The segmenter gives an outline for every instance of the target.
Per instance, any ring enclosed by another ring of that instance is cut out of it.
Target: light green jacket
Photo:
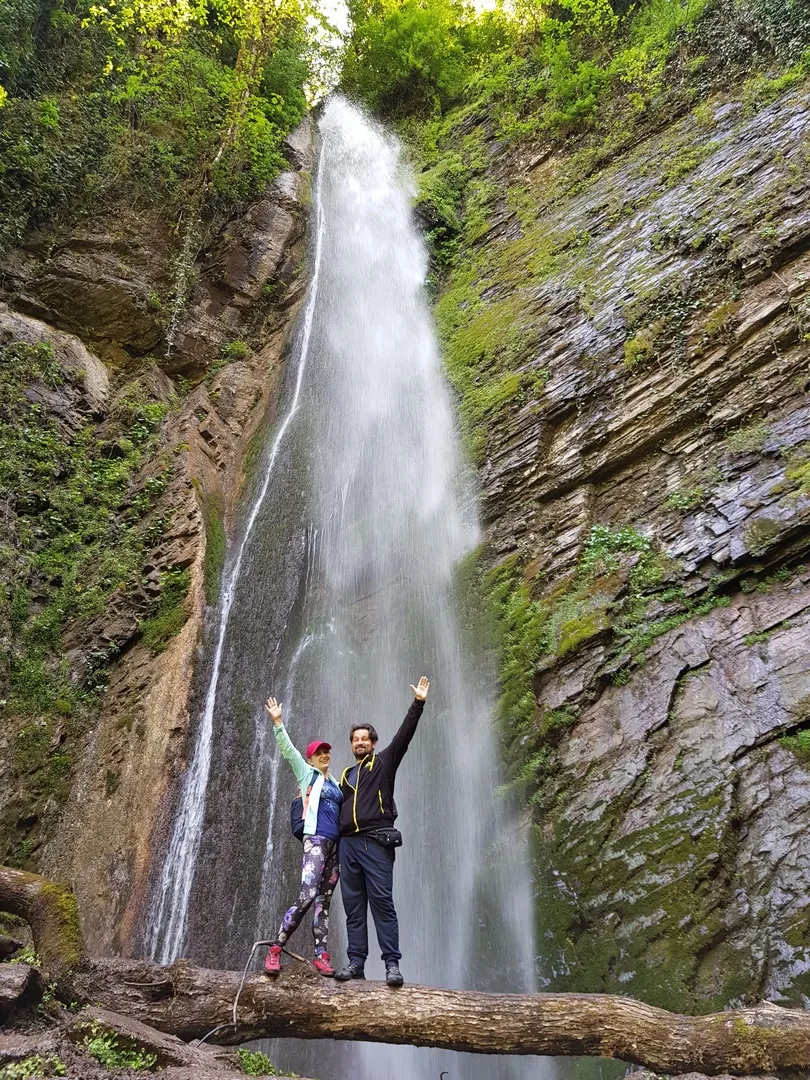
[[[282,756],[289,762],[299,786],[304,808],[304,836],[311,836],[316,834],[319,803],[324,782],[324,775],[307,762],[291,741],[283,723],[273,728]],[[337,780],[330,773],[329,777],[337,784]],[[317,773],[317,779],[312,781],[313,773]],[[308,797],[306,791],[310,788]]]

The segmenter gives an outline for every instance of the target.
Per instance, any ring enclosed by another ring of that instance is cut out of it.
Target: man
[[[337,980],[365,979],[364,966],[368,953],[367,907],[370,903],[388,985],[400,988],[404,980],[399,968],[400,959],[398,922],[393,900],[394,847],[389,845],[397,812],[393,797],[396,772],[415,733],[430,686],[428,679],[422,675],[417,686],[410,686],[415,697],[402,724],[389,745],[376,753],[377,732],[370,724],[354,724],[350,732],[351,748],[357,764],[344,771],[340,785],[344,800],[341,808],[339,853],[342,897],[347,921],[349,965],[336,974]]]

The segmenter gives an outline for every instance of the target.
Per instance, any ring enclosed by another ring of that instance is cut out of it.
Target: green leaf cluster
[[[64,213],[125,199],[128,205],[156,207],[170,221],[187,206],[230,206],[261,191],[284,164],[280,148],[286,135],[307,109],[304,86],[310,74],[310,40],[303,8],[256,0],[239,5],[222,0],[198,0],[167,5],[148,0],[105,6],[86,0],[0,0],[0,248],[0,252],[20,242],[28,230]]]
[[[60,1077],[66,1075],[66,1067],[56,1055],[41,1055],[37,1054],[15,1062],[9,1062],[0,1069],[0,1080],[41,1080],[41,1078]]]
[[[621,0],[515,0],[508,9],[480,12],[458,0],[351,0],[352,29],[344,59],[343,86],[376,111],[393,118],[415,115],[436,120],[456,108],[460,124],[484,116],[494,135],[514,141],[529,137],[559,139],[607,125],[619,132],[649,112],[667,108],[669,67],[678,68],[670,82],[693,85],[696,93],[724,68],[736,70],[742,79],[751,69],[752,61],[770,65],[775,55],[792,66],[784,73],[765,70],[750,83],[751,104],[762,105],[805,76],[810,66],[810,17],[802,0],[650,0],[631,5]],[[746,53],[737,28],[742,17],[752,32]]]
[[[134,1071],[153,1071],[158,1063],[156,1055],[147,1051],[144,1047],[136,1045],[123,1045],[119,1037],[95,1021],[90,1027],[90,1031],[83,1041],[83,1045],[89,1055],[96,1059],[105,1068],[122,1068]]]
[[[90,650],[78,672],[62,650],[62,633],[68,622],[97,619],[117,597],[131,596],[136,610],[154,608],[156,619],[149,628],[151,646],[159,649],[178,626],[189,579],[180,571],[166,573],[154,600],[149,599],[140,580],[145,556],[166,528],[171,514],[151,512],[172,477],[171,461],[159,459],[147,472],[141,469],[152,458],[169,405],[146,396],[137,378],[120,393],[102,424],[82,405],[81,388],[55,361],[49,345],[13,342],[0,350],[0,500],[5,520],[0,544],[0,625],[4,627],[0,671],[6,690],[0,715],[16,719],[9,741],[10,765],[22,795],[4,806],[0,821],[12,825],[18,818],[35,815],[52,797],[58,801],[66,794],[73,763],[73,739],[81,731],[106,680],[106,668],[116,646]]]
[[[373,109],[391,116],[402,116],[414,113],[428,114],[436,107],[443,108],[461,97],[472,75],[492,53],[501,51],[514,36],[514,26],[499,10],[478,14],[472,4],[458,0],[349,0],[352,31],[344,57],[342,84],[350,93],[361,98]]]
[[[243,1073],[250,1076],[293,1076],[298,1075],[283,1072],[275,1067],[264,1053],[260,1051],[251,1051],[245,1048],[238,1048],[237,1052],[240,1067]]]

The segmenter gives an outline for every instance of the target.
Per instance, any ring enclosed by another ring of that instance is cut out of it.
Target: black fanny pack
[[[368,834],[387,848],[397,848],[402,846],[402,834],[398,829],[392,828],[382,828]]]

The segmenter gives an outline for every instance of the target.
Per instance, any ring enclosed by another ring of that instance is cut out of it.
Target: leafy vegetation
[[[166,5],[153,0],[104,6],[85,0],[0,0],[0,208],[0,251],[19,242],[27,230],[63,211],[126,199],[129,204],[155,206],[170,220],[206,205],[231,204],[262,189],[282,165],[281,141],[307,108],[303,87],[310,73],[305,7],[296,0],[207,0]]]
[[[33,948],[23,948],[17,952],[13,958],[8,962],[15,963],[21,963],[33,967],[39,967],[41,962],[39,957]]]
[[[16,1062],[9,1062],[0,1069],[0,1080],[40,1080],[40,1078],[60,1077],[66,1075],[66,1067],[56,1055],[41,1055],[37,1054]]]
[[[803,3],[791,0],[778,11],[775,0],[647,0],[635,6],[612,0],[517,0],[510,20],[499,10],[480,13],[459,0],[351,0],[353,27],[344,62],[343,86],[389,117],[438,115],[460,104],[466,116],[486,114],[496,136],[519,140],[528,136],[566,137],[608,120],[626,122],[667,104],[668,70],[675,63],[696,87],[720,75],[717,69],[732,66],[744,73],[752,51],[767,61],[778,54],[792,67],[776,76],[766,70],[752,81],[750,97],[761,105],[804,76],[809,61],[810,21]],[[744,49],[737,28],[742,9],[752,33]]]
[[[780,744],[790,751],[805,765],[810,765],[810,729],[805,729],[793,735],[789,735],[783,736],[780,740]]]
[[[644,662],[644,653],[657,638],[687,621],[730,602],[722,590],[726,578],[718,574],[701,594],[689,596],[675,583],[677,567],[654,549],[653,542],[634,528],[594,525],[584,543],[574,571],[551,588],[541,589],[542,582],[527,578],[515,554],[487,571],[479,571],[478,588],[495,616],[500,655],[500,696],[499,713],[511,782],[528,791],[532,803],[544,799],[544,781],[556,771],[556,749],[567,728],[576,722],[576,713],[569,708],[541,709],[534,692],[537,672],[558,663],[584,643],[601,634],[613,659],[614,683],[623,684],[632,668]]]
[[[137,1045],[123,1045],[119,1036],[107,1029],[97,1022],[93,1022],[82,1044],[88,1053],[106,1068],[123,1068],[141,1072],[154,1070],[157,1063],[156,1055]]]
[[[245,1074],[251,1076],[279,1076],[298,1075],[284,1072],[274,1067],[267,1055],[259,1051],[251,1051],[245,1048],[238,1048],[237,1052],[239,1059],[240,1067]]]
[[[168,570],[163,574],[160,584],[160,600],[155,614],[150,618],[142,622],[140,628],[143,642],[155,653],[160,653],[165,649],[169,642],[182,628],[188,617],[185,601],[190,585],[190,573],[186,570]]]
[[[679,513],[687,513],[696,509],[702,505],[706,494],[704,487],[693,487],[681,486],[667,496],[662,505],[667,509],[671,509]]]
[[[3,819],[34,815],[49,800],[65,796],[73,763],[72,746],[105,683],[105,668],[115,651],[114,642],[86,654],[80,675],[62,651],[62,632],[70,621],[91,624],[116,597],[132,596],[146,613],[153,604],[155,617],[146,628],[153,647],[160,647],[180,621],[178,593],[187,579],[173,572],[165,575],[154,602],[143,592],[140,577],[145,555],[165,529],[171,515],[150,513],[172,477],[171,462],[157,460],[143,473],[143,465],[152,458],[168,404],[149,398],[137,377],[118,395],[102,427],[81,403],[81,385],[54,360],[49,344],[29,345],[17,342],[0,349],[4,377],[0,385],[0,501],[4,508],[4,528],[0,551],[0,580],[8,625],[0,655],[0,666],[7,689],[1,715],[17,719],[9,747],[12,775],[25,784],[25,806],[13,802],[3,807]],[[72,402],[76,423],[63,420],[64,408]],[[30,852],[15,848],[18,861]]]
[[[103,440],[89,415],[76,429],[64,424],[57,411],[38,402],[38,389],[78,397],[70,378],[53,359],[50,346],[15,343],[1,351],[5,377],[0,387],[0,493],[12,516],[0,552],[0,564],[9,598],[9,619],[28,647],[25,655],[9,657],[13,708],[24,712],[51,709],[68,716],[72,710],[73,690],[62,685],[46,657],[58,648],[61,630],[70,617],[92,618],[103,610],[105,597],[128,583],[140,566],[142,554],[159,531],[154,522],[145,523],[146,513],[168,484],[172,470],[168,464],[133,490],[133,477],[149,455],[169,406],[144,396],[137,384],[114,405]]]
[[[769,433],[767,425],[762,421],[757,421],[749,425],[740,428],[730,433],[725,440],[727,448],[734,454],[749,453],[755,453],[761,450],[767,440]]]
[[[473,75],[493,53],[499,53],[515,39],[515,26],[498,10],[477,14],[473,5],[462,0],[432,0],[428,3],[411,0],[397,2],[349,0],[352,33],[344,59],[342,80],[345,87],[375,109],[390,115],[430,112],[433,108],[446,106],[462,96]]]

